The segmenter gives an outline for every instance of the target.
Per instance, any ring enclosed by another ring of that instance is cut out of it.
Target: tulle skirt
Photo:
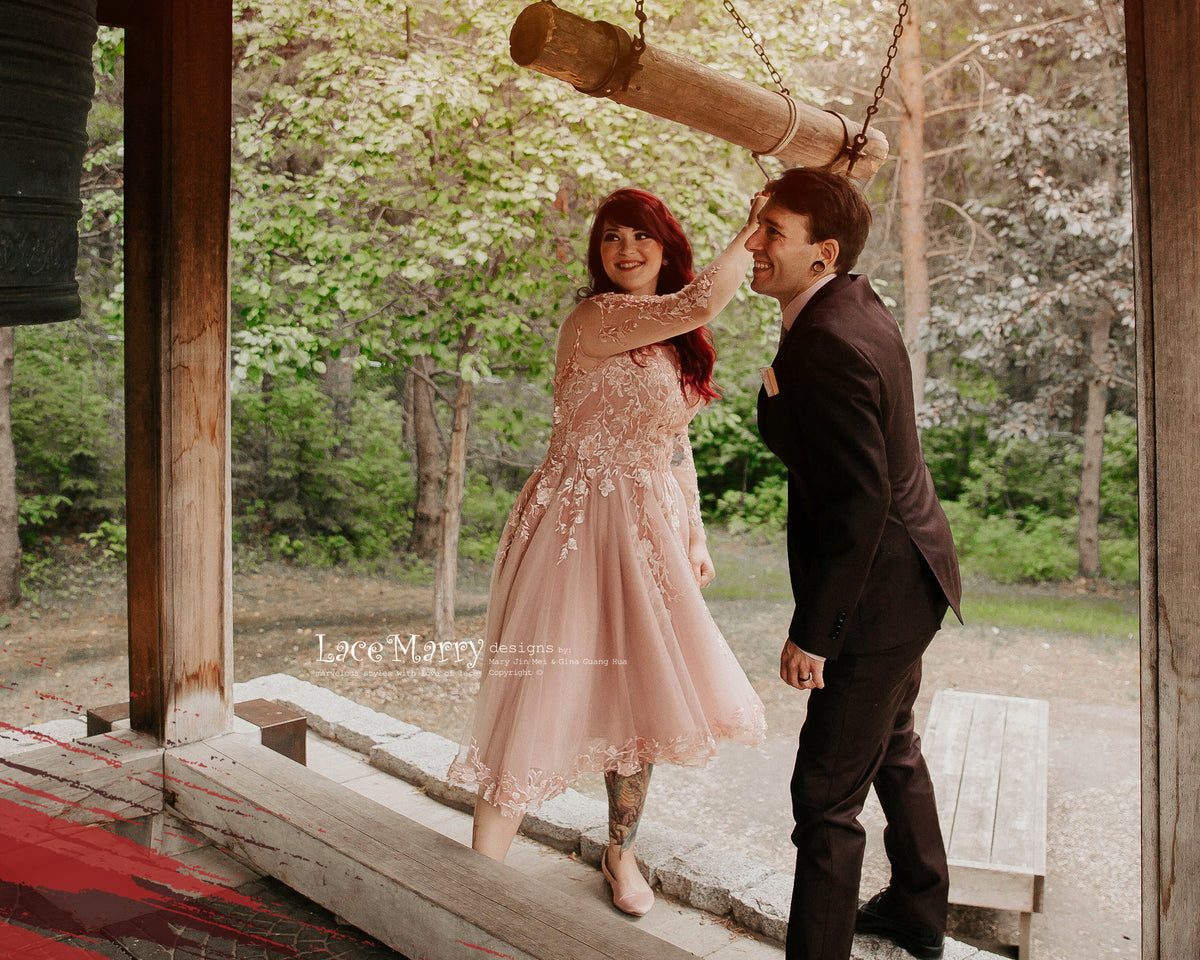
[[[707,609],[687,559],[687,515],[682,492],[671,471],[600,469],[568,461],[544,464],[527,482],[505,527],[492,576],[480,689],[473,719],[450,771],[452,781],[480,785],[482,796],[514,816],[565,790],[584,772],[614,771],[628,776],[648,764],[705,765],[722,739],[757,745],[765,735],[764,708]]]

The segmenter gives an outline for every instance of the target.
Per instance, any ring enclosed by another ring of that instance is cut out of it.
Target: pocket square
[[[769,366],[760,368],[763,384],[768,397],[773,397],[779,394],[779,390],[775,374],[772,367]]]

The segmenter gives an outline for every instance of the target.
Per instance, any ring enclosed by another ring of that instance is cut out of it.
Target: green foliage
[[[516,498],[515,492],[502,486],[493,484],[484,477],[475,474],[469,476],[465,485],[459,548],[459,554],[462,558],[489,563],[494,559],[501,531]]]
[[[82,533],[80,539],[98,552],[100,559],[105,563],[122,562],[126,559],[127,549],[127,530],[125,524],[106,520],[101,522],[95,531]]]
[[[46,495],[30,494],[20,498],[18,506],[18,519],[23,532],[34,533],[48,523],[58,519],[60,508],[71,504],[70,498],[60,494],[50,494]]]
[[[355,397],[348,425],[334,419],[329,398],[314,379],[284,375],[238,389],[232,400],[235,537],[240,542],[281,558],[327,565],[400,553],[410,530],[414,484],[402,434],[402,415],[397,403],[376,393]]]
[[[489,561],[514,494],[546,449],[555,327],[582,282],[585,232],[598,199],[618,186],[637,184],[663,195],[686,228],[701,267],[723,246],[762,176],[745,151],[677,125],[575,92],[566,84],[514,66],[507,57],[507,33],[517,9],[475,0],[319,4],[308,0],[240,0],[235,7],[235,114],[232,222],[234,535],[240,550],[305,563],[364,563],[406,555],[415,490],[399,382],[414,355],[434,356],[442,389],[461,376],[477,383],[461,539],[463,557]],[[1130,410],[1127,167],[1119,98],[1104,93],[1116,51],[1086,0],[1083,17],[1052,32],[1033,30],[977,51],[972,70],[941,74],[947,102],[988,103],[987,110],[942,113],[929,127],[929,141],[956,144],[931,166],[931,229],[938,258],[926,453],[940,492],[950,503],[966,560],[1015,580],[1073,574],[1068,547],[1078,488],[1079,451],[1070,431],[1077,388],[1088,375],[1078,329],[1103,293],[1116,309],[1110,382],[1118,409]],[[95,50],[97,94],[89,120],[79,274],[86,308],[82,321],[18,330],[13,410],[25,540],[60,528],[92,530],[93,550],[117,555],[123,510],[123,32],[104,28]],[[705,510],[732,529],[769,533],[782,529],[786,513],[784,476],[755,429],[758,368],[773,355],[777,307],[744,291],[714,324],[722,398],[699,415],[691,431]],[[794,93],[860,117],[863,104],[843,91],[872,85],[895,12],[874,0],[816,5],[760,0],[746,13]],[[761,64],[719,5],[666,0],[649,10],[651,43],[764,84]],[[1136,576],[1136,431],[1129,416],[1109,415],[1102,490],[1102,556],[1108,577],[1130,583]],[[943,18],[926,39],[931,65],[1013,20],[1011,4]],[[890,231],[890,167],[871,187],[880,214],[863,265],[899,291],[897,239]],[[609,2],[580,0],[573,13],[620,22]]]
[[[738,490],[727,490],[719,499],[712,514],[715,521],[724,523],[730,533],[735,535],[749,532],[768,535],[781,532],[786,529],[787,511],[787,485],[784,476],[772,476],[763,480],[752,489],[745,492]]]
[[[1105,441],[1100,492],[1102,515],[1101,524],[1103,529],[1122,536],[1136,538],[1138,527],[1138,467],[1137,424],[1133,417],[1116,411],[1108,415],[1105,422]],[[1110,569],[1106,562],[1105,569]]]
[[[120,343],[112,340],[108,327],[85,319],[21,328],[16,335],[16,363],[11,401],[14,446],[18,465],[18,487],[22,500],[29,503],[22,512],[22,523],[44,524],[51,519],[45,511],[51,503],[58,518],[117,515],[122,511],[124,480],[123,415],[120,385],[121,358]]]

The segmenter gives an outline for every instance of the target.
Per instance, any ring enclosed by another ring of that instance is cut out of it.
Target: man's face
[[[832,264],[825,262],[823,271],[813,272],[813,264],[822,259],[819,245],[812,242],[809,231],[809,218],[780,206],[772,201],[767,203],[760,214],[758,228],[744,244],[754,255],[752,289],[757,293],[773,297],[784,307],[795,297],[832,269]]]

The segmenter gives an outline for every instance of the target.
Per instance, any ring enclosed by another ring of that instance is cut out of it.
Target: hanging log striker
[[[79,195],[82,161],[87,144],[86,121],[94,89],[91,54],[97,33],[96,0],[0,0],[0,325],[43,323],[79,317],[81,308],[75,273],[78,247],[77,223],[82,210]]]
[[[839,155],[857,131],[856,125],[834,113],[766,89],[647,45],[627,81],[622,68],[632,41],[624,30],[607,23],[590,21],[567,12],[549,2],[536,2],[521,12],[510,33],[510,55],[517,64],[570,83],[578,89],[695,128],[764,155],[772,155],[792,166],[827,166],[845,173],[849,158]],[[888,142],[882,134],[870,128],[862,155],[849,173],[857,179],[870,179],[888,156]]]

